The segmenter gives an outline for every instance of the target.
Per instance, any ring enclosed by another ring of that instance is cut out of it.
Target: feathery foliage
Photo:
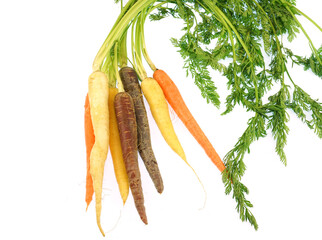
[[[222,175],[227,194],[231,193],[238,204],[236,208],[242,220],[250,222],[257,230],[258,226],[255,218],[250,211],[252,205],[245,197],[248,192],[247,187],[240,182],[246,168],[244,157],[250,150],[250,145],[255,141],[267,135],[267,131],[270,130],[276,142],[275,150],[283,164],[287,164],[287,158],[284,149],[287,143],[289,110],[294,111],[299,118],[322,139],[321,103],[314,100],[291,80],[293,85],[289,86],[285,84],[284,78],[289,75],[286,67],[288,58],[294,63],[303,66],[305,70],[309,69],[318,76],[322,78],[322,47],[317,51],[296,16],[302,14],[295,6],[295,0],[173,0],[159,8],[157,12],[150,15],[150,20],[160,20],[169,16],[183,20],[184,24],[182,37],[178,39],[170,39],[184,60],[184,68],[194,79],[204,98],[219,108],[220,102],[219,95],[209,71],[210,67],[220,73],[227,78],[227,86],[231,93],[226,97],[224,114],[230,113],[237,104],[245,107],[246,111],[253,111],[255,116],[249,119],[247,128],[235,145],[224,157],[226,168]],[[313,54],[308,58],[293,54],[291,50],[283,47],[282,36],[286,36],[288,41],[292,42],[301,31],[307,36]],[[281,88],[264,103],[264,97],[275,84]],[[264,59],[265,55],[269,57],[270,62]],[[293,97],[291,98],[291,90],[293,90]]]

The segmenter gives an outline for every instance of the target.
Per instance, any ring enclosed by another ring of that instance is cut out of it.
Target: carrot
[[[120,138],[123,156],[124,161],[129,181],[131,191],[135,204],[137,210],[142,221],[147,225],[147,219],[144,204],[144,200],[142,188],[141,184],[141,180],[138,162],[137,143],[137,136],[138,138],[137,130],[137,126],[134,105],[133,101],[131,97],[128,93],[124,92],[120,92],[115,95],[114,104]]]
[[[88,94],[86,95],[85,104],[84,125],[85,131],[85,135],[86,155],[86,163],[87,167],[86,178],[86,190],[85,199],[87,206],[86,205],[86,209],[87,211],[89,205],[92,200],[93,193],[94,193],[92,177],[90,173],[90,157],[91,151],[95,141],[95,139],[92,122],[90,112],[89,99]]]
[[[154,71],[153,77],[159,84],[163,91],[166,98],[170,105],[176,113],[188,130],[201,146],[212,161],[221,172],[225,169],[225,166],[221,159],[208,139],[196,121],[187,107],[178,89],[174,83],[168,75],[162,70],[158,70]]]
[[[135,109],[136,119],[138,128],[138,147],[140,155],[153,182],[158,192],[162,194],[164,187],[163,182],[153,150],[151,145],[151,141],[149,125],[146,110],[144,105],[143,100],[142,94],[140,86],[138,82],[138,77],[134,69],[128,67],[124,67],[119,70],[120,75],[125,91],[129,93],[133,100]]]
[[[114,101],[115,97],[118,92],[118,88],[109,88],[109,97],[108,101],[109,109],[109,130],[110,134],[109,139],[109,144],[113,162],[114,170],[120,193],[124,205],[126,201],[129,193],[129,182],[122,154],[122,151],[120,139],[115,112],[114,105]]]
[[[150,107],[151,112],[154,119],[161,133],[165,140],[172,150],[178,154],[186,162],[186,157],[183,149],[174,130],[170,117],[169,112],[168,105],[162,90],[156,80],[152,78],[145,78],[141,84],[142,91]]]
[[[202,187],[205,194],[205,202],[206,200],[206,191],[203,184],[195,171],[191,165],[187,162],[186,156],[173,127],[169,112],[168,104],[165,97],[163,92],[160,86],[156,80],[152,78],[146,78],[141,82],[141,87],[144,95],[150,107],[151,112],[156,123],[161,133],[165,140],[172,150],[178,154],[185,162],[191,169],[193,171]]]
[[[109,136],[109,123],[108,100],[108,80],[106,76],[103,72],[97,71],[91,74],[88,81],[88,86],[89,90],[88,93],[90,105],[90,111],[93,127],[95,138],[95,142],[92,149],[90,156],[90,173],[92,177],[94,190],[95,194],[96,210],[96,216],[97,224],[103,236],[105,236],[100,222],[101,210],[102,187],[103,181],[104,167],[108,152]]]

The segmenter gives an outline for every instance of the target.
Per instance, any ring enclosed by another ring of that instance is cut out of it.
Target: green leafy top
[[[285,84],[284,77],[289,75],[287,68],[287,59],[291,59],[293,63],[304,66],[305,70],[310,69],[321,78],[322,72],[321,58],[322,48],[317,51],[296,16],[302,14],[318,27],[318,25],[295,7],[295,1],[277,0],[219,0],[215,1],[207,0],[175,0],[158,9],[158,12],[150,15],[150,19],[155,21],[170,16],[181,19],[185,22],[181,39],[170,39],[184,60],[184,68],[194,79],[196,85],[201,89],[201,94],[208,102],[212,102],[218,108],[220,104],[219,97],[213,80],[210,75],[209,68],[219,71],[227,78],[227,86],[230,90],[230,95],[226,98],[224,115],[232,111],[237,104],[244,106],[246,110],[254,112],[254,116],[248,120],[248,126],[231,151],[228,152],[224,158],[226,169],[223,174],[223,181],[225,185],[227,194],[233,192],[233,197],[237,202],[237,209],[243,221],[249,221],[257,230],[258,224],[249,209],[253,206],[245,197],[249,190],[240,181],[246,170],[244,159],[245,154],[250,151],[251,143],[267,135],[267,130],[271,130],[276,142],[275,151],[286,166],[287,160],[284,148],[287,142],[287,135],[289,131],[287,124],[289,118],[288,109],[292,110],[321,138],[322,127],[321,122],[321,103],[313,99],[293,82],[293,98],[291,98],[291,87]],[[305,33],[312,51],[312,56],[308,58],[295,55],[288,49],[283,46],[282,36],[287,36],[288,41],[293,41],[300,30]],[[275,83],[280,86],[280,90],[269,98],[268,102],[264,103],[263,98]],[[270,59],[269,63],[263,58],[266,54]]]

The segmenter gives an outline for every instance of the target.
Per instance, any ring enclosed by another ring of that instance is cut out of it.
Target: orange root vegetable
[[[87,205],[86,207],[86,211],[92,199],[94,193],[92,177],[90,173],[90,157],[91,151],[95,141],[95,139],[92,122],[90,112],[89,98],[87,93],[85,103],[84,123],[85,133],[86,156],[86,165],[87,169],[86,176],[86,189],[85,200]]]
[[[92,149],[90,156],[90,173],[92,177],[95,196],[96,208],[96,214],[97,224],[103,236],[105,235],[100,223],[101,209],[102,188],[104,171],[104,167],[108,152],[109,136],[109,122],[108,99],[108,80],[106,76],[103,72],[97,71],[91,74],[88,81],[88,93],[90,105],[90,111],[93,127],[95,138],[95,142]]]
[[[123,157],[129,180],[131,192],[135,203],[136,208],[142,221],[147,225],[147,219],[144,204],[144,200],[141,182],[141,179],[138,162],[137,139],[137,126],[135,113],[133,101],[131,97],[127,92],[121,92],[116,95],[114,101],[115,110],[117,121],[119,131]]]
[[[124,205],[126,201],[129,193],[129,182],[124,162],[123,158],[121,145],[116,116],[114,106],[114,101],[115,97],[118,92],[118,88],[109,88],[109,98],[108,102],[109,108],[109,134],[110,132],[109,140],[109,144],[113,162],[114,170],[119,189],[121,197]]]
[[[137,123],[138,131],[138,147],[140,155],[153,182],[158,192],[162,194],[164,187],[162,178],[159,169],[158,164],[153,151],[151,143],[150,130],[146,111],[143,100],[142,93],[135,70],[129,67],[123,67],[119,72],[125,91],[129,93],[132,98],[134,103],[136,119]]]
[[[196,121],[187,107],[178,89],[174,83],[168,75],[162,70],[159,69],[154,72],[153,77],[159,84],[162,89],[165,96],[170,105],[176,113],[186,127],[192,135],[197,141],[204,150],[208,156],[211,160],[221,172],[225,169],[225,166],[221,159],[208,139]]]

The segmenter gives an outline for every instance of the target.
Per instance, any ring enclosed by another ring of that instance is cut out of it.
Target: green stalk
[[[256,78],[256,76],[254,66],[252,62],[252,58],[248,49],[246,45],[243,41],[238,33],[238,32],[230,21],[222,11],[216,6],[214,6],[213,10],[223,19],[226,24],[228,24],[233,31],[236,35],[237,38],[243,47],[250,60],[252,67],[254,75],[253,77],[253,81],[255,89],[255,91],[256,105],[259,106],[259,98],[257,82],[255,78]]]
[[[115,87],[116,84],[115,71],[114,63],[115,55],[114,56],[106,57],[104,60],[103,64],[101,68],[101,71],[105,73],[107,75],[108,79],[108,83],[109,87]]]
[[[156,1],[157,0],[140,0],[135,3],[130,9],[126,10],[127,6],[131,5],[127,5],[133,1],[134,0],[131,0],[124,8],[124,9],[118,19],[119,20],[117,23],[112,29],[95,57],[92,67],[94,72],[95,71],[100,70],[103,61],[105,57],[111,49],[115,41],[120,38],[134,17],[137,16],[140,11]]]
[[[297,23],[298,25],[301,29],[304,34],[309,42],[309,44],[313,53],[321,65],[322,63],[322,62],[313,43],[309,36],[299,21],[291,10],[287,5],[286,8],[292,16]]]
[[[127,64],[127,29],[122,36],[120,42],[120,51],[119,64],[121,68],[126,66]],[[123,0],[121,0],[121,12],[122,14],[123,6]]]
[[[141,33],[142,37],[141,35],[142,40],[143,38],[142,43],[142,52],[145,59],[148,64],[153,72],[157,70],[156,66],[154,64],[149,56],[147,51],[145,42],[144,29],[143,29]]]
[[[124,90],[122,82],[119,74],[118,67],[118,42],[116,42],[114,46],[114,69],[115,75],[118,85],[118,91],[120,92],[124,92]]]
[[[265,11],[261,6],[256,0],[252,0],[263,13],[269,22],[269,24],[270,24],[275,38],[277,45],[278,51],[282,54],[279,40],[276,33],[274,26],[269,17]]]
[[[236,36],[243,47],[245,51],[248,56],[252,66],[254,76],[253,77],[253,81],[255,89],[255,91],[256,105],[259,106],[259,99],[258,88],[256,78],[255,69],[253,64],[252,59],[247,47],[239,35],[237,31],[233,25],[221,10],[216,6],[216,8],[218,12],[222,17],[229,26],[230,24],[230,26],[235,34],[236,34]]]
[[[118,17],[113,26],[108,36],[111,35],[112,30],[116,28],[118,24],[125,14],[132,6],[137,0],[129,0],[129,2],[123,7],[121,7],[121,12]],[[107,41],[107,39],[105,39],[104,43],[102,45],[100,50],[99,51],[101,50],[106,43]]]
[[[253,0],[252,0],[263,13],[264,15],[267,19],[272,29],[277,46],[278,51],[284,61],[283,67],[282,65],[283,70],[282,70],[284,74],[284,70],[286,69],[286,71],[287,71],[285,63],[285,58],[284,60],[283,54],[281,50],[280,40],[279,42],[279,40],[275,29],[274,26],[269,17],[265,11],[257,1]],[[284,86],[285,86],[284,79],[284,75],[283,73],[282,84]]]
[[[136,16],[133,20],[132,24],[131,35],[131,47],[132,59],[133,63],[132,61],[132,66],[137,73],[138,73],[135,51],[135,29],[136,29],[135,27],[137,23],[138,16]]]
[[[113,66],[111,63],[110,69],[111,75],[113,80],[112,81],[113,85],[112,83],[113,88],[114,86],[115,88],[117,83],[116,78],[116,74],[113,70]]]
[[[221,16],[222,16],[232,29],[234,33],[235,33],[237,38],[243,47],[251,62],[252,62],[252,58],[246,45],[238,33],[238,32],[233,25],[222,11],[216,6],[215,7],[215,8]]]
[[[120,52],[119,63],[121,68],[127,66],[127,32],[126,30],[120,40],[120,48],[119,46]]]
[[[109,81],[109,87],[113,87],[113,89],[116,85],[116,74],[114,70],[114,67],[111,61],[111,65],[110,63],[108,71]]]
[[[297,7],[286,1],[282,0],[282,2],[287,4],[295,9],[296,9],[297,13],[298,12],[308,20],[314,25],[322,32],[322,28],[313,20],[307,15],[298,9]]]
[[[142,45],[141,32],[143,31],[142,26],[142,22],[144,19],[142,13],[144,11],[143,9],[140,15],[137,20],[136,24],[135,39],[135,46],[134,44],[135,52],[135,56],[137,67],[139,77],[141,80],[142,82],[147,76],[147,74],[143,66],[142,59]]]
[[[141,34],[142,52],[143,55],[146,61],[150,67],[153,72],[157,70],[157,69],[149,56],[147,50],[145,42],[144,27],[144,23],[145,25],[146,18],[152,11],[165,3],[166,2],[163,2],[153,7],[148,10],[143,12],[144,15],[143,16],[141,24],[142,24],[141,29],[142,27]]]
[[[102,66],[101,71],[105,73],[108,77],[108,83],[109,87],[115,87],[116,83],[115,75],[114,71],[113,60],[110,58],[105,58],[105,60]]]
[[[252,58],[250,53],[246,45],[240,36],[238,32],[230,21],[222,11],[213,3],[208,1],[204,1],[205,3],[209,8],[212,12],[213,13],[211,14],[216,13],[222,17],[225,21],[231,28],[235,34],[240,43],[243,47],[251,62],[252,62]],[[201,6],[203,4],[198,1]]]
[[[234,57],[234,64],[235,62],[235,57],[236,59],[234,48],[234,43],[232,39],[232,34],[230,28],[232,29],[240,43],[243,47],[247,55],[248,56],[253,67],[253,72],[255,71],[254,68],[252,61],[252,58],[246,45],[238,33],[238,32],[230,21],[222,11],[215,5],[210,4],[209,2],[205,1],[205,4],[209,7],[211,11],[210,12],[213,16],[215,12],[216,13],[217,13],[219,20],[226,28],[230,37],[230,41],[232,42],[233,53]],[[255,94],[257,107],[259,104],[259,98],[257,82],[255,78],[256,78],[256,74],[254,74],[254,78],[253,81],[255,89]],[[206,9],[204,5],[200,2],[198,1],[201,6]],[[236,74],[234,72],[234,74],[236,78]]]
[[[284,62],[285,67],[284,65],[285,69],[285,70],[288,76],[294,87],[296,87],[297,86],[290,75],[290,74]]]
[[[231,29],[228,25],[224,19],[220,14],[218,17],[220,19],[218,19],[225,27],[227,29],[230,40],[232,46],[233,56],[233,60],[234,66],[236,66],[237,60],[236,52],[235,47],[235,45]],[[240,82],[239,84],[238,78],[235,70],[234,72],[235,84],[237,89],[241,89],[239,88]]]
[[[233,36],[231,30],[231,29],[228,25],[225,20],[220,14],[217,17],[212,11],[211,13],[219,22],[223,24],[228,32],[228,33],[232,47],[233,53],[233,59],[234,65],[236,64],[237,60],[236,54],[234,41]],[[202,7],[206,9],[206,8],[200,1],[199,3]],[[235,79],[237,80],[236,72],[234,70]]]
[[[104,60],[105,60],[102,65],[101,70],[103,72],[107,74],[108,74],[108,70],[110,63],[109,58],[105,58]]]

